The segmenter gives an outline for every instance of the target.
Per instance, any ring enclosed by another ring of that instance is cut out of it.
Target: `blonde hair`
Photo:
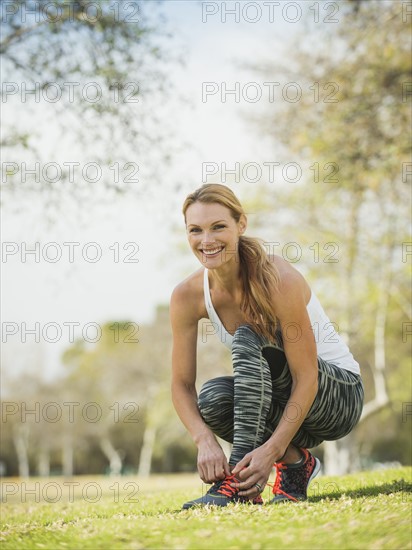
[[[270,342],[274,342],[277,325],[277,320],[272,301],[272,293],[278,286],[280,278],[278,270],[270,261],[264,248],[262,239],[239,236],[238,248],[242,286],[242,294],[241,309],[245,316],[247,322],[259,334],[267,338]],[[231,189],[221,184],[204,184],[186,197],[183,206],[183,214],[186,220],[186,212],[189,206],[196,202],[209,203],[216,203],[224,206],[229,209],[234,220],[239,223],[241,215],[245,213],[239,201]]]

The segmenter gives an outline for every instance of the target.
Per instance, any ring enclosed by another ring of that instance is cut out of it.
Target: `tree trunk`
[[[324,471],[325,475],[340,475],[349,471],[350,461],[350,455],[349,446],[345,442],[346,437],[338,441],[324,441]]]
[[[374,369],[374,379],[375,395],[374,399],[365,405],[362,414],[361,421],[381,409],[389,403],[389,397],[387,391],[384,373],[386,363],[385,356],[385,329],[387,310],[389,292],[388,288],[381,288],[380,291],[379,301],[375,324],[374,349],[375,362]]]
[[[13,430],[13,439],[17,455],[19,476],[25,478],[29,478],[29,471],[28,448],[28,441],[29,429],[26,423],[23,425],[15,426]]]
[[[50,473],[50,456],[49,449],[44,446],[42,446],[39,451],[38,458],[38,475],[44,477],[49,477]]]
[[[62,465],[63,475],[67,477],[73,476],[74,470],[73,449],[73,445],[72,440],[70,436],[66,436],[63,441],[62,456]]]
[[[150,475],[152,458],[156,435],[156,428],[152,426],[146,426],[144,433],[143,442],[140,454],[138,473],[139,476],[143,477],[147,477]]]
[[[100,439],[100,446],[103,452],[109,461],[110,472],[110,476],[120,476],[122,468],[122,460],[120,454],[116,450],[107,436]]]
[[[337,476],[347,473],[359,471],[361,468],[361,464],[359,458],[359,454],[357,451],[357,446],[354,440],[355,439],[352,433],[351,433],[341,439],[336,441],[326,441],[323,443],[324,455],[324,467],[323,471],[325,475],[333,475]]]

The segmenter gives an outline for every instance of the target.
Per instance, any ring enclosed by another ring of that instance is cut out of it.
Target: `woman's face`
[[[231,211],[226,207],[218,203],[209,203],[195,202],[186,209],[186,226],[189,243],[193,252],[198,259],[209,268],[215,268],[231,260],[238,261],[237,243],[240,236],[246,228],[246,219],[243,214],[237,223],[232,216]]]

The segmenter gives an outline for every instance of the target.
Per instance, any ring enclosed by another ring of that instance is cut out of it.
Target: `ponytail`
[[[256,332],[267,338],[270,342],[274,341],[275,333],[277,326],[277,320],[273,305],[272,292],[278,287],[280,278],[277,268],[271,263],[263,246],[263,241],[259,239],[244,236],[240,236],[239,239],[238,249],[241,269],[240,270],[243,288],[243,296],[241,305],[241,309],[245,316],[247,323],[251,325]]]

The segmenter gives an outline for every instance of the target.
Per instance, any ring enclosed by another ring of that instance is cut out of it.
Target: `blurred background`
[[[243,203],[249,218],[248,234],[263,238],[269,251],[281,255],[303,273],[360,365],[367,392],[363,417],[354,432],[342,440],[321,445],[315,452],[324,462],[324,472],[332,474],[412,462],[411,437],[411,209],[411,3],[399,1],[237,2],[78,0],[6,0],[1,3],[2,149],[2,404],[0,473],[5,476],[96,474],[140,474],[196,471],[196,449],[173,409],[170,396],[171,344],[168,304],[173,287],[198,267],[187,245],[181,207],[186,195],[203,183],[219,182],[229,185]],[[210,377],[231,373],[230,356],[205,319],[199,325],[198,386]]]

